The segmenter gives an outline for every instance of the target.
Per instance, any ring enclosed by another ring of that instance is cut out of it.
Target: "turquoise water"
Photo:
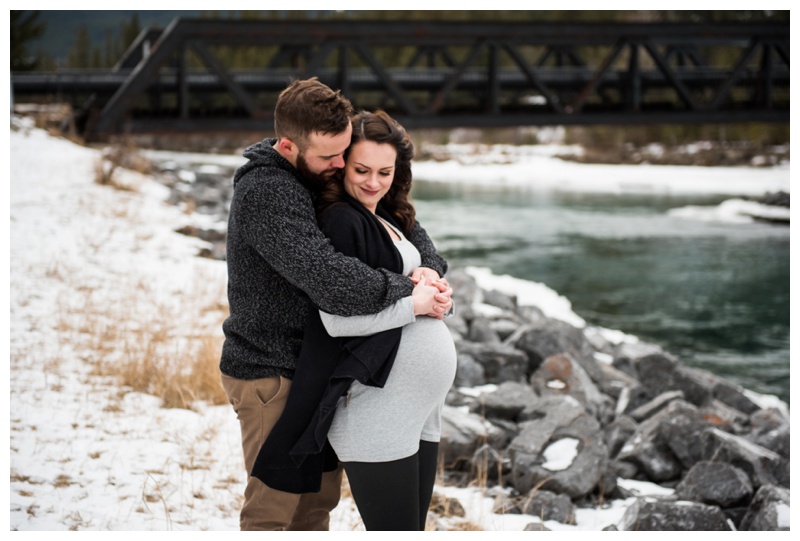
[[[634,334],[644,340],[657,343],[689,365],[703,368],[758,392],[774,394],[789,402],[790,276],[789,227],[762,223],[744,224],[702,222],[671,216],[667,210],[692,205],[715,206],[731,196],[658,196],[561,193],[520,188],[493,189],[489,186],[464,186],[415,180],[414,199],[419,219],[452,266],[488,266],[493,272],[544,283],[571,301],[574,311],[589,323]]]

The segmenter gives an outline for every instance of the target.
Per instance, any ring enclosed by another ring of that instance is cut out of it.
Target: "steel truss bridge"
[[[78,127],[89,140],[116,134],[142,132],[269,131],[276,96],[293,79],[315,76],[333,88],[339,88],[360,109],[384,108],[409,128],[473,126],[486,127],[533,125],[789,122],[789,24],[591,24],[351,21],[256,21],[176,18],[165,30],[144,30],[112,70],[12,73],[15,100],[46,99],[70,102],[77,112]],[[244,50],[257,60],[251,68],[229,68],[229,55]]]

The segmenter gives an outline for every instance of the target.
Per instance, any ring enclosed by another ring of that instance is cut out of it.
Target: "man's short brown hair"
[[[314,132],[336,135],[345,131],[353,114],[353,107],[348,99],[313,77],[309,79],[294,81],[279,95],[274,113],[274,127],[277,138],[285,137],[292,140],[303,151],[308,147],[310,134]]]

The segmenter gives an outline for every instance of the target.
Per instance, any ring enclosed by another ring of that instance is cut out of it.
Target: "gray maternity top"
[[[345,317],[320,312],[324,326],[332,336],[362,336],[401,326],[403,327],[398,352],[385,386],[379,389],[354,382],[347,395],[339,403],[327,438],[342,462],[384,462],[409,457],[418,451],[420,441],[439,442],[441,432],[441,412],[445,397],[454,380],[456,368],[456,352],[451,334],[442,320],[426,316],[414,316],[412,297],[405,297],[376,315]],[[412,243],[405,238],[399,230],[390,225],[400,238],[394,242],[403,259],[403,272],[407,275],[421,263],[420,255]]]

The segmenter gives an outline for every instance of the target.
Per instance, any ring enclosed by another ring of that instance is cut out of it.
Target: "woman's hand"
[[[425,276],[428,282],[432,283],[440,279],[438,272],[433,269],[426,267],[417,267],[411,272],[410,278],[414,284],[417,284],[422,277]]]
[[[420,278],[412,293],[412,298],[414,302],[414,315],[425,315],[441,319],[447,314],[452,307],[452,290],[445,279],[438,279],[430,284],[424,273]]]

